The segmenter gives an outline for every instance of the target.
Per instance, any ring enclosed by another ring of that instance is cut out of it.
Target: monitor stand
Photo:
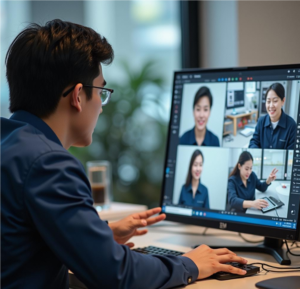
[[[282,249],[283,241],[284,240],[265,237],[263,244],[255,246],[227,246],[225,247],[234,252],[250,252],[263,253],[268,254],[273,256],[280,265],[289,265],[292,263],[291,262],[287,255]],[[221,247],[211,246],[210,246],[212,249],[216,249]]]

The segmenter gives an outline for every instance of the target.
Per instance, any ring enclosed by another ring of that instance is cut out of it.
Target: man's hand
[[[157,208],[151,209],[144,212],[132,214],[125,218],[117,222],[109,223],[109,226],[113,232],[114,238],[117,243],[121,244],[125,244],[131,248],[135,245],[131,241],[130,243],[126,243],[130,238],[134,236],[138,236],[146,234],[148,231],[147,229],[137,230],[139,228],[154,224],[163,220],[167,217],[163,214],[154,217],[150,217],[160,212],[162,208],[158,207]]]
[[[237,256],[236,254],[225,248],[219,249],[212,249],[206,245],[201,245],[195,249],[182,255],[189,258],[195,263],[198,268],[199,274],[197,279],[203,279],[208,277],[217,272],[221,271],[228,272],[240,275],[246,274],[246,271],[234,267],[230,265],[223,263],[232,262],[238,262],[243,264],[247,264],[247,260]]]

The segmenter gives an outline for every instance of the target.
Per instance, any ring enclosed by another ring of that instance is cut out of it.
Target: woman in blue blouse
[[[282,108],[285,102],[285,90],[282,84],[278,83],[273,83],[268,89],[266,93],[266,110],[268,114],[259,118],[252,138],[249,144],[249,148],[260,148],[283,149],[294,149],[295,140],[296,136],[296,123],[293,118],[286,114],[285,113]]]
[[[253,159],[252,155],[248,151],[243,151],[240,156],[238,162],[229,176],[228,187],[228,198],[229,210],[240,212],[245,212],[249,208],[255,208],[260,210],[268,206],[268,202],[262,199],[255,200],[255,189],[256,189],[262,192],[265,192],[272,181],[276,180],[276,173],[279,171],[275,168],[274,168],[265,182],[261,182],[256,175],[252,170],[253,163]]]
[[[211,109],[213,102],[212,95],[208,87],[202,86],[197,92],[194,98],[193,107],[193,113],[194,117],[195,125],[192,129],[184,133],[180,138],[180,144],[185,145],[213,146],[219,147],[220,145],[218,137],[210,131],[208,130],[206,126],[210,116]]]
[[[204,160],[202,152],[199,150],[195,150],[192,156],[190,161],[189,168],[186,180],[186,183],[182,187],[182,188],[179,200],[179,204],[189,206],[201,208],[209,208],[209,201],[208,190],[204,185],[200,183],[200,179],[202,171],[203,165]]]

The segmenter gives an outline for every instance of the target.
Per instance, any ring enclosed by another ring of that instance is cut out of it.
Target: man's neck
[[[71,145],[69,134],[68,123],[68,119],[65,117],[62,118],[59,114],[52,114],[51,116],[46,118],[42,118],[43,121],[51,128],[58,138],[65,149],[69,149],[69,148]]]

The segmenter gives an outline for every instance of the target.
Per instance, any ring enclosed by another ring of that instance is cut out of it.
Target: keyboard
[[[166,255],[179,256],[184,254],[184,252],[174,251],[176,250],[170,250],[153,246],[148,246],[148,247],[132,249],[132,250],[143,254],[158,255]]]
[[[211,277],[215,279],[222,280],[227,280],[231,279],[240,278],[251,276],[258,273],[260,270],[260,268],[256,266],[251,265],[247,265],[241,264],[237,262],[228,262],[230,263],[225,263],[233,266],[247,271],[248,272],[244,275],[240,275],[224,272],[218,272],[212,275]],[[179,256],[184,254],[184,252],[176,251],[153,246],[147,246],[149,247],[131,249],[134,251],[144,254],[157,255],[166,255]]]

